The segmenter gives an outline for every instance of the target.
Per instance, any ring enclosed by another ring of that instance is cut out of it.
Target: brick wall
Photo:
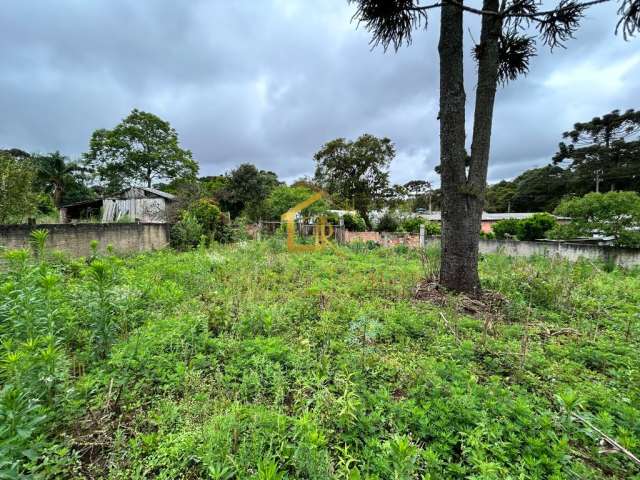
[[[133,223],[121,224],[109,223],[111,224],[72,224],[30,225],[0,225],[0,246],[11,249],[29,247],[30,232],[35,229],[45,229],[49,231],[47,243],[47,248],[53,250],[60,250],[75,256],[87,256],[90,252],[90,243],[94,240],[99,241],[99,250],[104,251],[108,245],[112,245],[115,251],[119,253],[126,253],[160,249],[166,247],[169,242],[169,232],[170,226],[166,224]]]

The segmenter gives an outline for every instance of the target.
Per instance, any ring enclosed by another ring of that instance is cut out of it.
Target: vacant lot
[[[76,262],[53,256],[38,260],[23,251],[4,253],[0,282],[0,478],[32,474],[44,477],[269,479],[322,478],[439,479],[628,478],[640,472],[623,453],[599,453],[600,435],[573,414],[577,414],[636,454],[640,453],[640,275],[586,263],[570,264],[540,258],[527,261],[489,255],[480,262],[484,286],[507,299],[496,312],[472,316],[461,312],[462,300],[452,298],[443,306],[413,300],[413,289],[435,262],[433,251],[424,259],[417,251],[344,248],[309,254],[288,254],[276,240],[182,253],[167,251],[124,259],[106,256]]]

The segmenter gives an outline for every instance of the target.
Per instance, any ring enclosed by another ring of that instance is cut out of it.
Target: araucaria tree
[[[477,267],[480,222],[486,185],[494,102],[498,84],[513,80],[528,71],[530,58],[535,55],[537,39],[552,48],[562,45],[572,37],[589,6],[613,0],[560,0],[550,8],[545,8],[535,0],[483,0],[482,8],[475,8],[464,4],[464,0],[438,0],[430,4],[417,0],[349,0],[357,4],[356,19],[365,24],[373,36],[372,43],[397,49],[404,43],[411,43],[412,29],[427,25],[428,13],[434,9],[440,8],[440,35],[438,48],[440,60],[440,165],[442,200],[442,226],[440,284],[449,289],[473,294],[479,292],[480,285]],[[465,96],[463,72],[463,17],[465,13],[481,16],[480,42],[472,48],[477,64],[477,79],[470,165],[465,168]],[[640,0],[622,0],[618,11],[619,19],[615,30],[621,32],[626,39],[640,30]]]
[[[576,123],[573,130],[564,133],[563,137],[569,141],[568,145],[564,142],[559,143],[559,150],[553,158],[555,164],[569,163],[569,168],[576,178],[591,187],[597,192],[616,189],[629,190],[640,190],[640,112],[631,109],[621,114],[618,110],[583,123]]]
[[[378,138],[369,134],[365,134],[353,141],[349,141],[343,138],[339,138],[326,143],[314,156],[316,167],[314,181],[331,194],[339,197],[351,204],[363,218],[369,227],[371,226],[368,216],[369,209],[374,202],[382,198],[389,184],[389,176],[388,169],[391,161],[395,155],[395,147],[389,138]]]
[[[94,169],[100,180],[106,184],[107,189],[112,191],[131,185],[140,185],[151,187],[154,181],[170,180],[187,177],[195,177],[198,167],[189,150],[182,149],[179,145],[177,132],[165,121],[153,114],[134,109],[125,119],[112,130],[100,129],[94,132],[90,141],[90,151],[84,155],[88,166]]]

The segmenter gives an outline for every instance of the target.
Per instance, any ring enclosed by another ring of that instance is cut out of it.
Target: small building
[[[160,223],[167,223],[170,217],[172,205],[177,198],[173,195],[150,187],[131,187],[122,191],[104,198],[84,201],[62,206],[60,210],[60,223],[66,223],[91,219],[98,219],[103,223],[125,222]]]
[[[494,224],[499,221],[508,219],[519,220],[532,217],[534,215],[540,212],[504,213],[494,213],[482,212],[481,225],[481,231],[485,233],[491,232]],[[417,215],[430,221],[441,222],[441,212],[438,211],[434,212]],[[555,216],[557,222],[563,224],[567,223],[571,220],[566,217]]]

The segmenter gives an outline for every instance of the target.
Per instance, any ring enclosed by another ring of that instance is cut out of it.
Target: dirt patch
[[[500,317],[507,303],[507,299],[501,293],[485,290],[478,295],[473,297],[463,294],[454,294],[441,286],[438,282],[431,280],[423,280],[415,287],[414,298],[417,300],[430,302],[438,306],[445,307],[454,307],[457,312],[481,318],[488,317]]]

